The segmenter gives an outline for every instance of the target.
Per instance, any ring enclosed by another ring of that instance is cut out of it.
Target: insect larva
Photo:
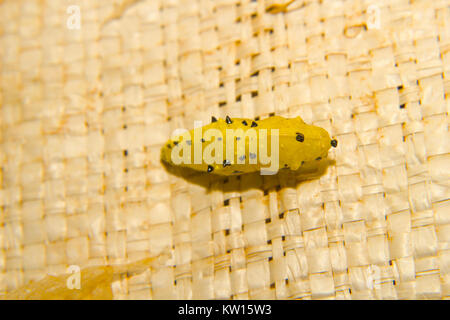
[[[323,128],[307,124],[299,117],[290,119],[277,116],[270,117],[263,120],[255,120],[239,118],[232,118],[228,116],[224,119],[217,119],[213,116],[211,123],[202,127],[195,129],[168,141],[162,149],[161,156],[162,160],[170,164],[189,168],[200,171],[222,175],[237,175],[252,172],[259,171],[263,174],[272,174],[277,172],[279,168],[294,170],[305,167],[312,169],[319,166],[319,161],[327,158],[329,147],[337,147],[337,140],[331,139],[327,131]]]

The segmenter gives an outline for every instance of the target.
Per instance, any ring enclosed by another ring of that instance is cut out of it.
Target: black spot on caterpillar
[[[337,140],[333,139],[332,141],[331,139],[331,146],[335,148],[337,147],[337,142],[338,144]]]
[[[228,117],[224,119],[217,119],[213,117],[210,124],[197,128],[178,136],[164,144],[161,153],[161,157],[163,161],[170,164],[189,168],[200,171],[222,175],[233,175],[259,171],[263,174],[272,174],[277,172],[280,167],[292,170],[317,168],[321,159],[327,158],[329,147],[337,147],[337,140],[331,139],[327,131],[322,128],[306,124],[300,117],[287,119],[279,116],[270,117],[256,122],[250,119],[232,118]]]

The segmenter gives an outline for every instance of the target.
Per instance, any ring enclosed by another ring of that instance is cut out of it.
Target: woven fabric
[[[450,297],[450,148],[449,122],[450,98],[450,1],[274,0],[263,1],[237,0],[72,0],[0,0],[0,296],[31,281],[66,273],[69,267],[109,266],[167,255],[170,259],[137,275],[120,273],[111,286],[114,299],[444,299]],[[192,129],[195,120],[210,121],[211,116],[265,118],[273,114],[288,117],[301,116],[305,122],[323,127],[340,143],[328,156],[335,161],[320,178],[302,180],[298,177],[265,176],[251,181],[235,177],[201,184],[168,172],[159,161],[160,149],[175,128]]]

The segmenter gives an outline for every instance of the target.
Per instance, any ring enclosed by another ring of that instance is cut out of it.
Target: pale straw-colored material
[[[343,1],[157,0],[137,1],[115,0],[4,0],[0,2],[0,182],[0,296],[44,276],[65,274],[71,265],[83,267],[122,264],[168,254],[172,256],[165,263],[136,275],[121,273],[111,287],[115,299],[169,299],[443,299],[450,297],[450,141],[448,128],[450,104],[450,0],[429,1]],[[320,178],[303,181],[295,178],[265,177],[256,182],[233,178],[205,186],[168,172],[159,162],[159,150],[174,128],[192,128],[194,120],[210,121],[210,117],[267,117],[272,114],[292,117],[300,115],[306,122],[326,128],[339,142],[338,148],[330,150],[330,158],[336,160]],[[80,29],[76,28],[77,9],[81,16]]]

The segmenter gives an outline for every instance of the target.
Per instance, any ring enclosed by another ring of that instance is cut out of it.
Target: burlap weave
[[[121,272],[111,285],[114,299],[442,299],[450,296],[450,136],[448,132],[450,103],[450,1],[277,0],[263,1],[237,0],[2,0],[0,10],[0,297],[33,280],[66,273],[71,264],[82,267],[124,264],[168,254],[169,260],[136,275]],[[289,117],[301,116],[305,122],[323,127],[340,142],[329,154],[335,162],[321,177],[302,181],[297,177],[261,177],[255,182],[235,177],[202,185],[168,172],[159,161],[159,150],[175,128],[192,128],[194,120],[210,121],[211,116],[264,118],[274,114]],[[82,19],[77,29],[77,11]]]

